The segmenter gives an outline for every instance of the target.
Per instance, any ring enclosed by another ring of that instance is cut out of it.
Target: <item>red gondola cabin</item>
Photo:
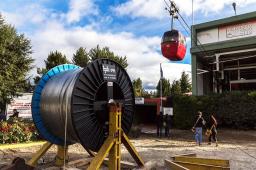
[[[173,30],[165,32],[162,38],[161,47],[162,55],[168,59],[172,61],[178,61],[183,60],[184,57],[186,53],[186,40],[184,36],[177,30]]]

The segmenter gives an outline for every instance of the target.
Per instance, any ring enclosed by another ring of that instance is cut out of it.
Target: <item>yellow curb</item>
[[[36,142],[23,143],[11,144],[1,144],[0,146],[0,150],[11,149],[22,148],[35,146],[42,145],[46,143],[46,141],[40,141]]]

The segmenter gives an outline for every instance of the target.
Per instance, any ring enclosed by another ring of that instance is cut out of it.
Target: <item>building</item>
[[[244,14],[200,24],[192,26],[192,45],[191,49],[192,65],[192,89],[193,95],[202,95],[212,93],[221,93],[225,91],[244,90],[256,90],[256,12]]]

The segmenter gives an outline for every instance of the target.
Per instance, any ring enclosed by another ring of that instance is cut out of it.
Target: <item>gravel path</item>
[[[164,159],[170,159],[171,156],[189,153],[196,153],[198,157],[226,159],[230,160],[231,169],[237,170],[241,169],[252,170],[256,170],[256,131],[245,131],[223,130],[218,130],[219,146],[216,148],[214,144],[208,146],[206,142],[201,146],[196,146],[193,140],[193,135],[190,131],[176,130],[171,130],[171,138],[158,138],[153,134],[154,130],[149,128],[147,130],[143,129],[144,132],[140,138],[134,139],[131,140],[141,156],[148,166],[152,167],[153,165],[157,169],[164,169]],[[27,159],[31,158],[32,154],[39,149],[39,145],[35,147],[6,150],[0,150],[0,167],[11,162],[11,160],[18,156]],[[56,147],[54,145],[41,160],[40,158],[38,169],[55,169],[48,167],[52,167],[56,151]],[[89,157],[80,144],[76,144],[69,147],[69,159],[74,160]],[[131,157],[123,146],[122,151],[122,160],[129,161],[133,161]]]

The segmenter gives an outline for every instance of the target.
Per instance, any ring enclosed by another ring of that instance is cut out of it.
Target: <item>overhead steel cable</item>
[[[174,13],[177,13],[178,15],[176,18],[180,23],[183,28],[187,33],[188,35],[191,35],[191,40],[191,41],[195,43],[196,47],[198,47],[205,56],[209,56],[206,51],[204,47],[201,42],[197,38],[195,39],[193,35],[192,36],[191,33],[192,32],[190,27],[187,23],[186,21],[179,12],[179,11],[174,2],[170,0],[169,0],[171,5],[170,7],[167,2],[165,1],[167,0],[164,0],[165,3],[167,7],[168,8],[164,8],[169,12],[170,16],[171,14],[173,19],[174,17],[173,18]],[[179,16],[181,18],[182,22],[179,20]],[[207,70],[209,71],[210,70],[207,66]],[[171,9],[174,9],[174,11],[171,11]],[[185,23],[185,27],[184,25]]]
[[[190,31],[191,33],[192,31],[190,27],[182,16],[179,12],[178,10],[177,13],[179,15],[183,22],[187,27]],[[195,43],[197,43],[195,44],[199,43],[199,47],[201,47],[205,53],[206,51],[203,46],[203,44],[199,41],[201,40],[196,39]],[[192,38],[190,38],[194,40],[193,35],[191,35]]]
[[[179,12],[179,11],[175,6],[176,10],[175,9],[176,13],[180,16],[176,18],[178,19],[178,20],[180,24],[187,33],[189,35],[191,35],[191,29],[190,27],[182,16]],[[193,41],[200,49],[201,47],[201,49],[205,56],[208,56],[208,54],[207,54],[205,49],[200,41],[201,40],[196,39],[196,41],[193,37],[193,36],[192,34],[191,41]],[[170,7],[166,1],[167,0],[164,0],[165,3],[168,8],[164,8],[171,14]],[[182,19],[182,23],[179,19],[179,17]],[[185,24],[187,28],[185,28],[184,24]],[[187,29],[188,27],[188,31]],[[171,1],[170,2],[171,4]],[[197,45],[198,44],[200,45]]]

